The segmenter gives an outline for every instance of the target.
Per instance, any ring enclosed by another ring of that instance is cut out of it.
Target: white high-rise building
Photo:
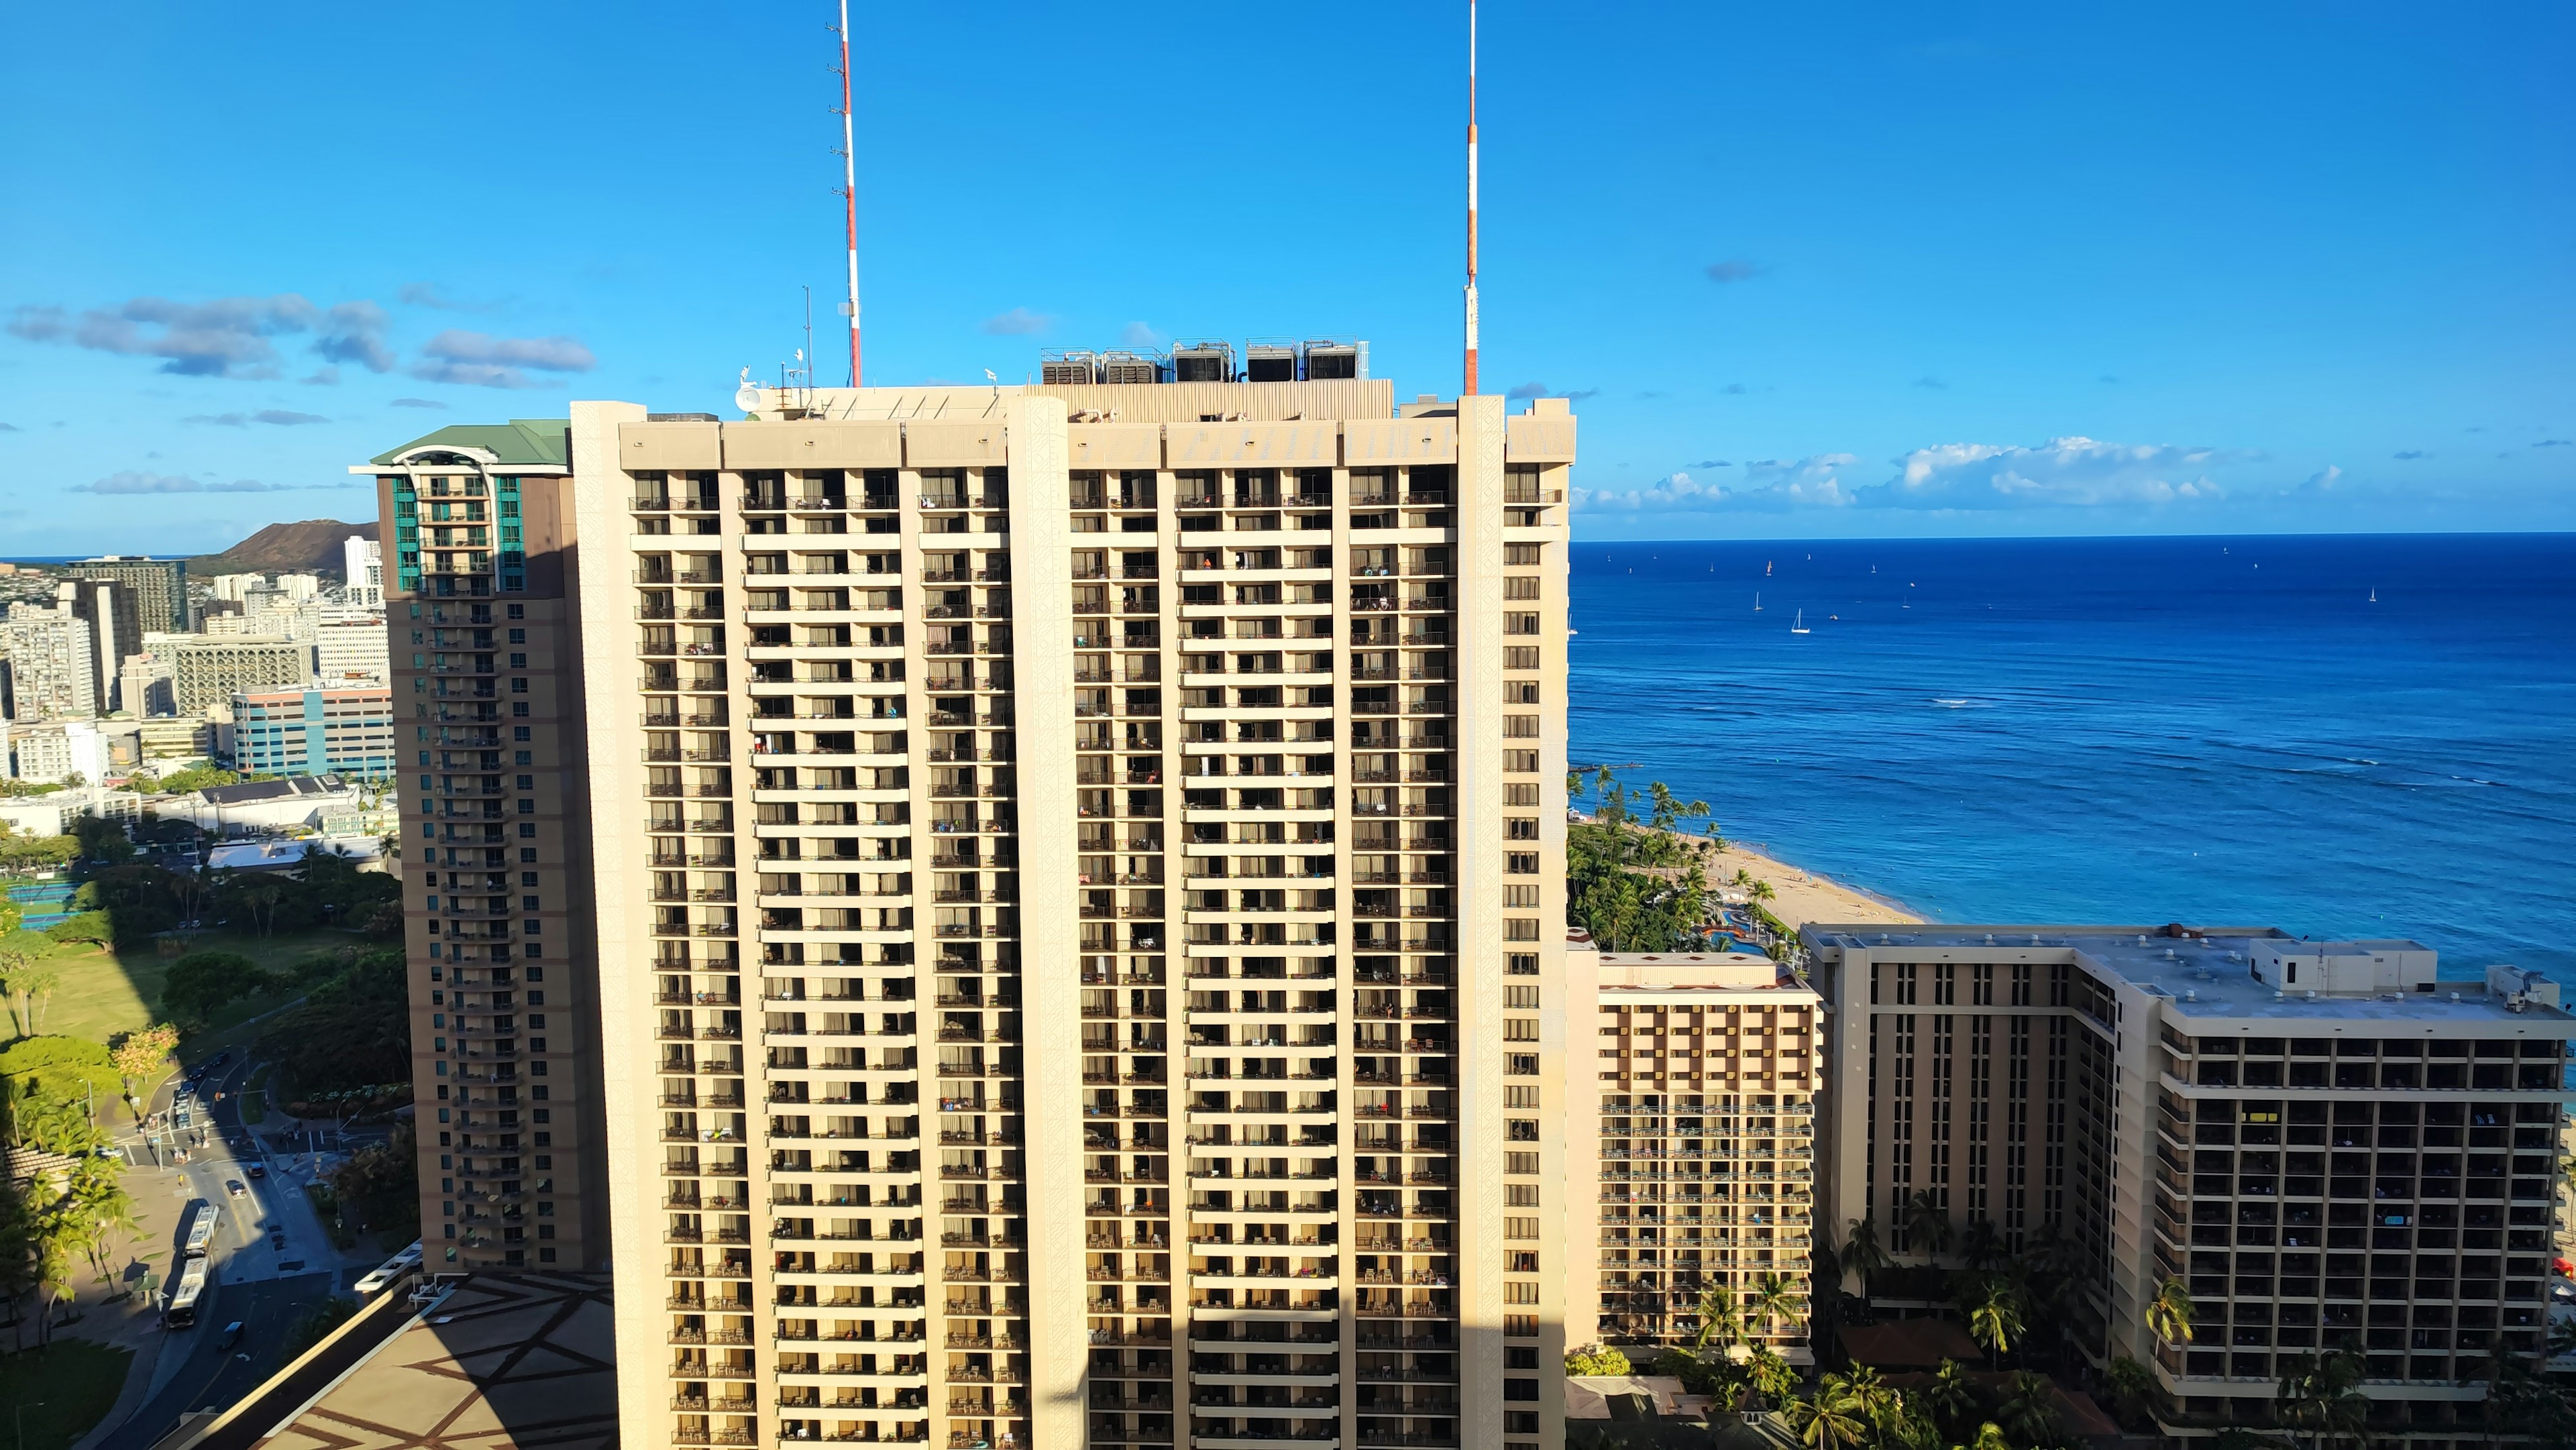
[[[381,545],[375,540],[353,535],[343,541],[344,575],[343,598],[349,605],[381,607],[383,600],[383,573]]]
[[[0,700],[5,700],[10,718],[20,722],[89,718],[95,714],[98,697],[97,663],[92,625],[67,604],[55,610],[22,602],[12,605],[6,619],[0,621]]]

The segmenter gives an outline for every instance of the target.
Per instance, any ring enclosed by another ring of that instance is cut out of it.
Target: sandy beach
[[[1739,868],[1756,879],[1769,882],[1775,894],[1767,909],[1794,928],[1810,923],[1901,924],[1925,920],[1897,904],[1730,842],[1705,872],[1712,886],[1730,882]]]
[[[1756,880],[1767,881],[1775,891],[1767,909],[1794,929],[1810,923],[1847,924],[1905,924],[1926,920],[1897,903],[1782,861],[1732,841],[1704,865],[1705,878],[1712,887],[1724,888],[1740,868]],[[1695,847],[1707,845],[1703,837],[1675,832],[1685,843]],[[1589,823],[1592,817],[1578,812],[1574,818]]]

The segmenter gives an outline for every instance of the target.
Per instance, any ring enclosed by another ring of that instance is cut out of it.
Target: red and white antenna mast
[[[1466,140],[1467,184],[1466,277],[1464,296],[1464,360],[1462,396],[1475,396],[1478,391],[1479,320],[1477,283],[1478,257],[1477,199],[1478,195],[1478,147],[1476,117],[1476,0],[1469,0],[1470,22],[1470,44],[1468,61],[1469,111]]]
[[[855,168],[848,0],[840,0],[838,32],[840,47],[838,72],[843,83],[839,112],[843,121],[844,186],[840,189],[845,202],[848,295],[843,307],[849,326],[849,385],[854,388],[861,386],[861,320],[855,222]]]

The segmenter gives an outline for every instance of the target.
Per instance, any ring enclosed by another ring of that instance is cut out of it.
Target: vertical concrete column
[[[574,402],[569,409],[576,541],[589,554],[568,577],[581,581],[572,609],[587,651],[578,666],[591,737],[587,751],[594,917],[586,924],[596,952],[601,1086],[606,1126],[604,1193],[608,1203],[617,1357],[630,1370],[618,1376],[619,1418],[632,1444],[667,1445],[672,1424],[664,1362],[659,1186],[652,1152],[656,1082],[650,907],[631,823],[644,794],[639,659],[631,648],[632,598],[625,541],[633,534],[616,434],[620,423],[644,421],[644,406],[612,402]]]
[[[1013,650],[1019,808],[1023,1158],[1027,1211],[1031,1428],[1038,1446],[1082,1444],[1087,1347],[1081,1097],[1080,935],[1075,772],[1067,412],[1060,399],[1024,396],[1010,400],[1009,440]]]
[[[1498,1446],[1503,1442],[1503,1177],[1505,1144],[1503,875],[1505,800],[1502,751],[1504,496],[1504,398],[1478,395],[1458,401],[1455,570],[1458,735],[1456,739],[1457,1025],[1460,1172],[1456,1203],[1462,1445]]]

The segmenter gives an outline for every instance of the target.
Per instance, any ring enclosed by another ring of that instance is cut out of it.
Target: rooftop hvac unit
[[[1230,343],[1220,341],[1182,342],[1175,347],[1172,356],[1174,380],[1181,383],[1202,382],[1235,382],[1233,351]]]
[[[1343,379],[1365,379],[1367,375],[1367,342],[1332,340],[1310,340],[1304,346],[1306,379],[1314,380]]]
[[[1042,382],[1049,385],[1091,384],[1098,381],[1098,357],[1090,351],[1068,351],[1042,355]]]
[[[1246,345],[1245,380],[1253,382],[1271,382],[1296,381],[1298,377],[1298,358],[1296,345],[1288,343],[1250,343]]]
[[[1162,366],[1156,358],[1138,353],[1122,351],[1110,351],[1100,354],[1098,359],[1099,381],[1104,384],[1123,385],[1152,385],[1162,381]]]

